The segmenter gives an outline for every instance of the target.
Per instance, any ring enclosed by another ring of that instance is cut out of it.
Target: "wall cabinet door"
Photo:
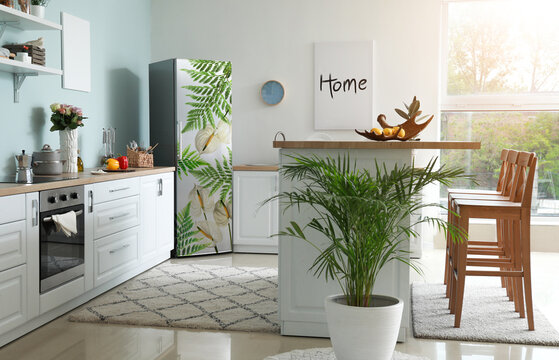
[[[277,238],[271,236],[278,232],[278,205],[277,201],[272,202],[262,205],[263,201],[277,194],[278,190],[278,173],[269,171],[236,171],[234,174],[233,213],[234,241],[234,252],[277,253]]]
[[[142,259],[152,257],[170,252],[174,246],[174,179],[172,173],[146,176],[141,179],[140,210],[141,208],[141,253]]]

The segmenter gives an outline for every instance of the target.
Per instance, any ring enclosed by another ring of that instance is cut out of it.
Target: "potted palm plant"
[[[329,281],[337,281],[343,294],[330,296],[324,300],[329,332],[337,360],[390,359],[394,350],[400,325],[403,308],[402,300],[388,296],[374,295],[375,282],[384,266],[393,261],[400,261],[419,271],[418,267],[410,261],[407,243],[410,236],[417,236],[414,226],[419,223],[430,223],[450,232],[454,240],[459,240],[463,234],[438,217],[423,217],[416,223],[410,223],[410,216],[428,206],[441,206],[437,204],[422,203],[421,192],[427,185],[437,182],[448,186],[457,177],[467,177],[461,169],[435,168],[436,158],[431,160],[426,167],[418,169],[411,165],[397,165],[389,171],[384,164],[376,164],[376,174],[360,168],[347,155],[336,158],[312,156],[291,156],[292,163],[281,166],[281,174],[287,181],[296,181],[300,186],[289,192],[283,192],[269,200],[279,198],[285,208],[301,206],[313,210],[309,221],[292,221],[279,235],[305,240],[318,250],[318,255],[309,269],[318,277],[322,277]],[[322,247],[307,239],[307,233],[317,231],[328,240],[326,247]]]

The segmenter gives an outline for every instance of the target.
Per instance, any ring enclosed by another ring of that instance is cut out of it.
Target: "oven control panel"
[[[53,210],[71,206],[80,205],[84,203],[84,190],[83,186],[76,186],[72,187],[67,187],[43,191],[39,192],[40,210],[41,212]]]

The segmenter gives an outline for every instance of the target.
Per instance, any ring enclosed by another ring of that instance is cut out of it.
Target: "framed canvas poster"
[[[315,130],[324,130],[369,129],[373,123],[373,55],[374,41],[363,41],[361,42],[335,42],[315,43],[314,51],[315,59],[314,90],[314,108]]]

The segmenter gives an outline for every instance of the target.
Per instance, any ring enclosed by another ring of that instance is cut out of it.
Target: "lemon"
[[[376,128],[372,128],[370,132],[370,133],[374,133],[376,135],[381,135],[382,133],[382,131],[380,129]]]
[[[392,134],[392,129],[390,128],[384,128],[383,131],[384,135],[387,136],[391,136]]]
[[[405,136],[406,134],[404,129],[401,129],[398,134],[397,136],[400,138],[406,137]]]

